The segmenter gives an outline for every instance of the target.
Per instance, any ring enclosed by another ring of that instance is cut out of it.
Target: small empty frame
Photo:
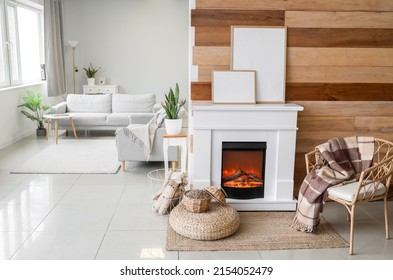
[[[212,78],[212,87],[213,103],[255,103],[255,96],[256,88],[255,81],[255,71],[213,71]]]
[[[232,47],[231,70],[247,70],[251,69],[256,70],[256,103],[285,103],[286,61],[286,41],[287,33],[286,27],[270,27],[248,26],[232,26]]]

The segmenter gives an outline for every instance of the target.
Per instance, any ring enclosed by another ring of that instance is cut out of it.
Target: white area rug
[[[115,174],[119,169],[120,163],[117,158],[117,151],[115,139],[108,140],[80,139],[68,139],[66,140],[59,140],[59,144],[48,144],[48,147],[41,151],[31,158],[19,166],[14,168],[10,173],[55,174]]]

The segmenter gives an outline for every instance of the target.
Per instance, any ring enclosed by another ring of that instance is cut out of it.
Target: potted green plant
[[[94,85],[95,83],[95,76],[97,72],[101,69],[101,67],[95,68],[91,62],[88,68],[82,68],[85,70],[87,78],[88,85]]]
[[[180,109],[186,104],[186,100],[179,100],[179,87],[176,82],[176,87],[174,92],[171,87],[169,91],[165,96],[165,100],[161,104],[166,113],[167,117],[165,120],[165,125],[167,134],[172,135],[180,134],[182,125],[182,120],[179,116]]]
[[[42,96],[41,92],[37,90],[33,90],[29,89],[26,94],[22,98],[24,103],[18,106],[19,107],[26,108],[27,110],[21,109],[21,113],[29,119],[33,121],[37,125],[36,136],[46,136],[46,130],[44,126],[44,117],[45,112],[51,108],[51,106],[42,104]]]

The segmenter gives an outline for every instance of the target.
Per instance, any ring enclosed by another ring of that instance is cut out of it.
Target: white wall
[[[82,92],[82,85],[86,83],[85,71],[81,67],[87,67],[91,61],[94,66],[102,67],[95,78],[106,77],[110,84],[118,84],[121,93],[135,94],[152,93],[156,94],[158,101],[162,100],[165,93],[178,82],[180,87],[182,98],[187,98],[189,93],[188,70],[188,42],[189,14],[188,1],[182,0],[64,0],[64,22],[66,71],[68,92],[72,92],[72,52],[67,40],[74,40],[79,41],[76,51],[76,64],[80,70],[77,74],[77,92]]]

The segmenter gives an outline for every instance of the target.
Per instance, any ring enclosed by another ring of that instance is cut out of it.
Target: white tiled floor
[[[53,145],[53,138],[48,141],[31,136],[0,151],[0,259],[142,259],[179,259],[183,260],[208,259],[330,259],[393,259],[393,240],[386,240],[384,236],[383,210],[380,202],[358,207],[355,228],[355,255],[349,257],[347,249],[291,250],[265,251],[186,252],[166,251],[165,246],[167,217],[158,215],[151,210],[151,187],[146,175],[150,170],[161,168],[163,164],[153,163],[141,163],[128,166],[128,171],[112,175],[37,175],[9,174],[10,170],[48,145]],[[342,237],[348,240],[349,230],[344,208],[333,203],[326,203],[324,216]],[[390,203],[391,233],[393,237],[393,203]]]

